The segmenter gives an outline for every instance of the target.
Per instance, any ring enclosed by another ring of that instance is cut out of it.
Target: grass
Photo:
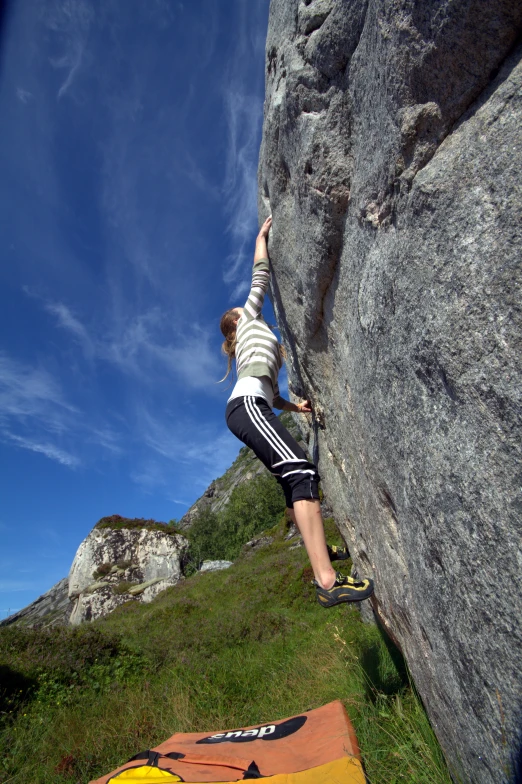
[[[326,611],[316,604],[310,582],[311,574],[303,548],[290,550],[283,538],[285,526],[277,526],[274,544],[243,559],[224,572],[197,574],[161,594],[151,605],[125,604],[101,622],[71,630],[31,631],[10,627],[0,630],[0,674],[3,678],[4,713],[0,715],[0,781],[4,784],[78,784],[107,773],[136,753],[159,743],[175,732],[217,730],[267,722],[317,707],[335,699],[342,699],[355,726],[370,784],[450,784],[451,780],[424,711],[399,659],[391,655],[377,628],[363,624],[355,606],[344,606]]]

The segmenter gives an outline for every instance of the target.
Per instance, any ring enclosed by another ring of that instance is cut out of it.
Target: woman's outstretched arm
[[[267,247],[267,238],[272,222],[271,216],[263,224],[256,239],[252,280],[251,288],[243,312],[243,320],[248,321],[260,317],[265,295],[268,289],[270,274]]]

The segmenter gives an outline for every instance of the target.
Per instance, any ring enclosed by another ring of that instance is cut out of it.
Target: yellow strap
[[[119,782],[125,782],[125,784],[164,784],[167,782],[181,782],[182,780],[179,776],[159,768],[146,765],[133,768],[129,768],[116,775],[112,780]]]

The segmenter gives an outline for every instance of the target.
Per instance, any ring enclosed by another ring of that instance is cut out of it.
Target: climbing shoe
[[[350,602],[361,601],[368,598],[374,591],[373,581],[370,579],[361,580],[343,575],[337,571],[335,583],[329,590],[322,587],[314,579],[312,582],[316,589],[316,594],[319,604],[325,607],[329,607],[346,602]]]
[[[350,558],[350,554],[347,548],[333,545],[327,545],[327,549],[330,560],[331,561],[346,560]]]

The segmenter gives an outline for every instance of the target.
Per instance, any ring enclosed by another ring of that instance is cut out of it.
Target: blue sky
[[[0,513],[0,617],[29,603],[67,573],[78,545],[101,516],[114,513],[167,520],[178,517],[233,460],[241,446],[226,429],[223,416],[228,389],[215,383],[224,373],[218,324],[221,312],[245,298],[257,226],[256,171],[261,132],[268,0],[26,0],[12,3],[3,27],[0,60],[0,213],[1,217],[0,314],[0,454],[2,483]]]

